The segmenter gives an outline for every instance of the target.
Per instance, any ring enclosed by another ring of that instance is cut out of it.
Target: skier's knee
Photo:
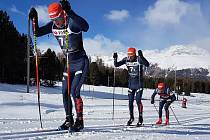
[[[136,93],[136,100],[138,103],[141,102],[143,91],[143,89],[141,88],[137,90]]]
[[[138,93],[136,94],[142,94],[143,92],[143,88],[139,88],[136,92]]]
[[[132,89],[128,89],[128,95],[132,94]]]
[[[139,106],[140,105],[142,104],[141,99],[142,98],[137,98],[136,96],[136,102]]]

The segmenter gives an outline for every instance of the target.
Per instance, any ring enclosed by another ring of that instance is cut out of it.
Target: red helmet
[[[55,19],[59,17],[63,14],[63,10],[61,4],[55,2],[51,4],[48,6],[48,12],[50,19]]]
[[[160,90],[164,90],[165,86],[165,84],[163,83],[159,83],[158,86],[159,91]]]
[[[128,53],[127,51],[128,56],[135,56],[136,54],[136,49],[134,48],[128,48]]]

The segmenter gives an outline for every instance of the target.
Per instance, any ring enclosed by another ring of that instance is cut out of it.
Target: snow
[[[153,105],[150,104],[150,97],[153,91],[152,89],[145,89],[144,92],[142,101],[144,106],[144,126],[137,128],[124,126],[129,118],[128,111],[127,88],[116,87],[114,121],[112,118],[112,98],[113,88],[109,87],[98,86],[98,87],[86,85],[82,87],[81,92],[84,102],[84,115],[85,127],[84,132],[59,134],[55,135],[48,133],[34,133],[12,134],[16,132],[23,132],[40,130],[40,126],[38,112],[36,88],[34,87],[30,87],[30,93],[26,93],[26,85],[18,85],[0,84],[0,135],[0,139],[38,139],[50,139],[54,140],[73,139],[97,140],[124,139],[138,140],[142,139],[155,140],[170,140],[168,139],[178,140],[182,139],[189,140],[210,140],[210,113],[209,111],[210,95],[204,94],[198,94],[192,93],[192,96],[188,97],[187,108],[181,108],[181,101],[182,97],[179,96],[180,101],[176,101],[171,106],[177,117],[181,125],[178,124],[170,109],[170,126],[151,126],[157,120],[158,115]],[[56,86],[58,87],[52,88],[41,87],[41,111],[44,130],[49,129],[55,129],[64,122],[64,111],[62,102],[61,85]],[[135,116],[135,123],[137,123],[137,118],[138,114],[136,105],[134,102]],[[158,106],[158,97],[156,97],[155,105]],[[163,120],[165,120],[165,114],[163,110]],[[6,133],[10,133],[10,135],[6,135]]]

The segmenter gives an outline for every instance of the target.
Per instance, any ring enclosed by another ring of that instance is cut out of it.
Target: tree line
[[[176,84],[175,85],[175,80],[174,73],[166,77],[162,74],[156,75],[156,76],[148,74],[147,70],[145,70],[144,73],[144,87],[152,89],[156,88],[158,83],[161,82],[165,82],[167,86],[171,88],[174,92],[174,89],[177,93],[181,94],[183,93],[186,95],[190,95],[191,92],[196,93],[205,93],[210,94],[210,80],[208,79],[203,79],[185,76],[184,78],[181,74],[177,74],[176,80]],[[95,62],[91,62],[90,65],[90,69],[88,79],[86,83],[89,84],[93,85],[114,86],[114,68],[110,67],[105,67],[102,60],[98,58]],[[122,87],[127,87],[128,81],[128,73],[127,69],[122,69],[116,68],[115,71],[115,86]],[[166,69],[159,72],[165,73]],[[179,72],[184,70],[178,70],[177,73],[181,73]]]
[[[15,27],[9,17],[5,11],[0,10],[0,43],[1,41],[0,50],[0,82],[15,83],[24,83],[25,79],[24,80],[26,73],[26,54],[27,36],[24,34],[20,34]]]

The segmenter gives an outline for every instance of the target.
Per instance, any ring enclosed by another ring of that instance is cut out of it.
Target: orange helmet
[[[136,49],[134,48],[128,48],[128,53],[127,51],[128,56],[135,56],[136,54]]]
[[[163,83],[159,83],[158,86],[159,91],[160,90],[164,90],[165,86],[165,84]]]
[[[55,19],[59,17],[63,14],[63,10],[61,4],[60,4],[56,2],[53,3],[48,6],[48,12],[50,19]]]

